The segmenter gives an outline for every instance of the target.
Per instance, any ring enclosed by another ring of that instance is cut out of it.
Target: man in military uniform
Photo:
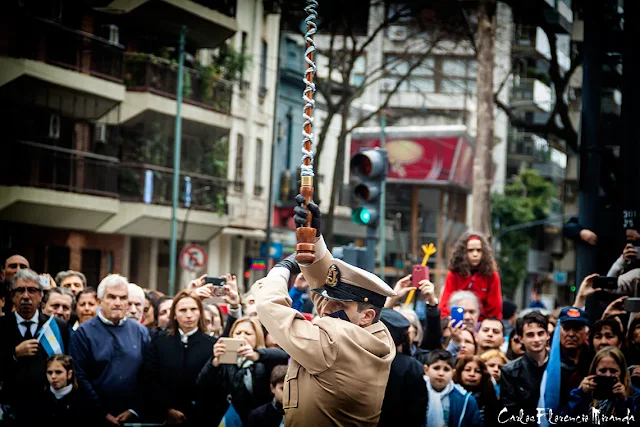
[[[395,356],[395,344],[385,325],[379,320],[386,298],[395,294],[391,288],[375,275],[333,258],[320,235],[321,219],[317,205],[309,202],[308,207],[312,214],[312,227],[316,229],[316,261],[310,265],[298,265],[292,256],[278,263],[267,276],[253,286],[252,292],[256,299],[259,319],[276,341],[292,357],[285,380],[283,403],[286,426],[377,426],[391,364]],[[311,295],[320,317],[312,322],[306,321],[302,314],[292,308],[287,288],[288,279],[295,276],[300,268],[312,291]],[[304,225],[307,211],[298,205],[295,220],[298,226]]]

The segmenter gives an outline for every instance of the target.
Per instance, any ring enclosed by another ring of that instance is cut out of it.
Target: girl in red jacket
[[[455,244],[453,252],[449,262],[449,272],[447,276],[442,294],[440,306],[442,319],[450,315],[448,304],[450,298],[453,293],[460,290],[467,290],[472,292],[477,296],[480,303],[480,321],[488,317],[495,317],[502,320],[502,297],[500,280],[493,257],[492,250],[484,237],[477,233],[467,232],[462,235]]]

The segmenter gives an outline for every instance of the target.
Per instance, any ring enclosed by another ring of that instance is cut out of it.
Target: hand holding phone
[[[459,306],[454,306],[452,307],[451,308],[451,318],[453,322],[453,327],[456,327],[464,322],[464,308]]]
[[[424,280],[429,280],[430,275],[429,272],[429,267],[420,265],[414,265],[412,268],[412,273],[411,277],[412,281],[412,286],[417,289],[420,285],[420,282]]]
[[[245,343],[244,339],[229,338],[225,337],[218,340],[226,346],[224,354],[220,355],[219,358],[220,364],[236,364],[238,356],[238,351]]]
[[[604,289],[613,290],[618,288],[618,278],[616,277],[598,276],[593,279],[593,288],[597,288]]]

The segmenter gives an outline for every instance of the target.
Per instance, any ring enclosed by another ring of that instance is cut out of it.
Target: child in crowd
[[[488,371],[491,375],[494,388],[498,397],[500,396],[500,389],[499,384],[501,376],[501,368],[509,362],[505,354],[498,350],[491,350],[482,354],[480,358],[486,365]]]
[[[46,374],[50,387],[45,393],[43,408],[38,409],[43,415],[43,422],[52,427],[93,425],[90,415],[86,412],[86,403],[78,391],[78,386],[75,378],[72,358],[67,355],[57,354],[48,359]]]
[[[250,413],[248,419],[246,427],[279,427],[284,425],[283,393],[284,381],[287,370],[287,365],[279,365],[274,367],[271,374],[270,385],[271,392],[274,396],[273,401],[257,408]]]
[[[484,362],[477,356],[473,356],[466,358],[462,358],[458,360],[452,381],[461,386],[475,398],[481,415],[486,425],[498,419],[499,405],[495,390],[492,382],[492,378]]]
[[[453,426],[461,427],[482,426],[482,418],[475,398],[469,393],[456,388],[452,380],[454,368],[454,358],[446,350],[436,349],[429,354],[425,368],[427,387],[429,396],[428,400],[426,426],[431,427]]]

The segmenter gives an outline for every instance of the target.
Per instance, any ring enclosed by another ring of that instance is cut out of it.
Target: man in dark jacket
[[[41,303],[43,290],[40,283],[38,274],[30,269],[21,269],[12,276],[11,287],[12,301],[16,311],[0,318],[0,376],[1,390],[0,403],[5,403],[12,407],[17,420],[26,425],[32,420],[33,409],[38,407],[38,402],[30,398],[34,396],[39,396],[48,384],[46,376],[46,363],[48,355],[38,338],[38,332],[49,319],[47,315],[40,313],[38,309]],[[54,319],[56,323],[62,339],[61,351],[67,353],[69,346],[69,328],[65,321]]]
[[[92,413],[103,419],[106,425],[118,426],[137,418],[140,405],[139,376],[143,361],[143,355],[150,338],[147,328],[139,323],[125,317],[128,306],[128,280],[120,275],[112,274],[103,279],[98,288],[98,298],[100,302],[100,311],[96,317],[82,324],[72,336],[70,353],[75,362],[76,374],[80,389],[87,397]]]
[[[504,407],[500,413],[498,420],[501,424],[512,417],[518,416],[521,409],[525,418],[531,416],[535,421],[537,412],[537,405],[540,395],[540,386],[547,362],[549,354],[546,348],[549,338],[547,318],[538,312],[534,311],[524,316],[522,323],[518,323],[518,333],[525,348],[525,354],[519,358],[511,362],[503,367],[500,382],[500,392],[501,402]],[[513,425],[519,424],[516,420],[511,420]]]
[[[396,345],[396,355],[392,363],[384,398],[378,427],[400,425],[409,427],[423,425],[425,420],[428,396],[425,382],[423,378],[423,365],[410,355],[410,345],[408,331],[410,323],[403,315],[392,309],[384,308],[381,315],[381,320],[387,327]]]
[[[558,321],[561,326],[560,342],[561,346],[561,381],[560,408],[564,408],[568,401],[569,396],[572,389],[578,387],[583,378],[588,375],[589,369],[593,356],[587,343],[589,320],[586,313],[579,308],[573,307],[566,307],[561,312]]]

